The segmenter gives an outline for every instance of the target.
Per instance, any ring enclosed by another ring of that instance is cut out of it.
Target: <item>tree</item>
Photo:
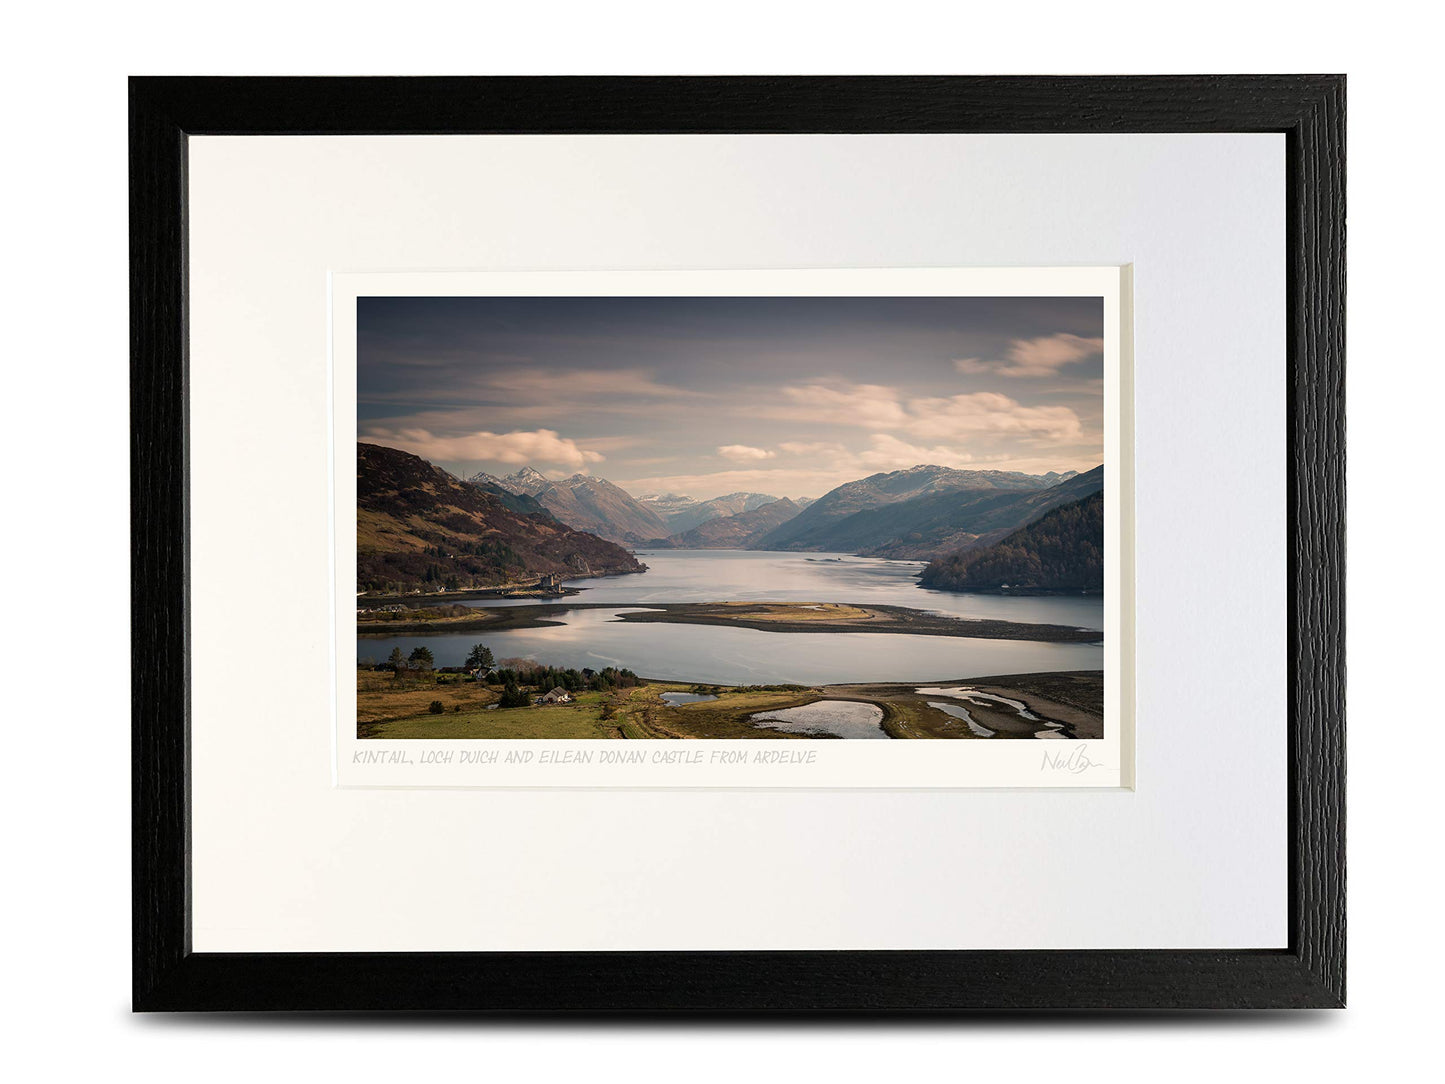
[[[529,696],[514,683],[510,683],[505,686],[498,707],[503,709],[528,706],[530,702]]]
[[[409,659],[418,669],[429,670],[434,667],[434,657],[432,652],[424,646],[417,646],[410,654]]]
[[[401,650],[398,646],[392,650],[387,660],[387,664],[394,672],[406,668],[406,663]]]
[[[495,660],[491,650],[481,643],[473,645],[465,663],[467,670],[475,670],[490,671],[495,665]]]
[[[445,712],[445,707],[442,701],[434,700],[429,704],[429,713],[434,714],[441,714]]]

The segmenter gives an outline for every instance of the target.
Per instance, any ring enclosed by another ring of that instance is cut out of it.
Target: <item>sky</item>
[[[358,439],[413,452],[458,475],[507,474],[528,465],[555,479],[581,472],[606,478],[636,496],[667,491],[704,499],[739,491],[812,498],[850,480],[920,464],[1036,472],[1090,469],[1102,462],[1102,301],[1098,298],[849,298],[831,297],[367,298],[358,299]]]

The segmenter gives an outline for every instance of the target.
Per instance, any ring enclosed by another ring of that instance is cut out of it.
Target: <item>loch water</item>
[[[1020,596],[967,594],[920,589],[916,581],[921,563],[822,553],[710,550],[638,552],[649,568],[646,573],[569,582],[582,593],[571,598],[582,603],[616,603],[615,607],[568,611],[557,616],[558,626],[500,631],[357,637],[357,660],[384,660],[395,646],[407,654],[421,643],[432,650],[437,666],[461,666],[472,644],[483,641],[498,659],[521,658],[554,665],[581,668],[626,667],[648,678],[734,685],[792,683],[809,685],[854,682],[930,682],[1022,673],[1103,669],[1102,643],[1061,643],[895,634],[775,632],[705,625],[623,622],[615,615],[655,603],[753,601],[827,602],[895,605],[959,617],[1061,625],[1103,630],[1103,602],[1099,596]],[[477,607],[531,605],[557,600],[480,600],[466,603]]]

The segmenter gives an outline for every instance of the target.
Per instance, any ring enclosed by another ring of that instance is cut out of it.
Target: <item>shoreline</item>
[[[518,598],[555,598],[570,597],[581,594],[583,588],[563,587],[548,591],[521,586],[515,589],[500,586],[496,587],[404,595],[357,595],[357,604],[384,605],[424,601],[443,604],[452,601],[458,602]]]
[[[357,635],[375,638],[552,627],[566,624],[556,618],[568,611],[590,609],[636,610],[616,615],[620,621],[721,626],[779,633],[884,634],[921,635],[1060,643],[1094,643],[1103,640],[1103,632],[1059,625],[948,617],[900,606],[878,605],[729,602],[713,603],[558,603],[513,607],[479,608],[475,615],[426,621],[358,622]]]

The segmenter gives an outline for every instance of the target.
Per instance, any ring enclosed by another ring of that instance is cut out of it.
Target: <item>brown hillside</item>
[[[646,567],[620,546],[567,526],[547,515],[527,515],[506,507],[498,496],[463,482],[415,455],[363,442],[357,445],[357,591],[463,588],[519,581],[551,572],[569,578],[643,571]]]

